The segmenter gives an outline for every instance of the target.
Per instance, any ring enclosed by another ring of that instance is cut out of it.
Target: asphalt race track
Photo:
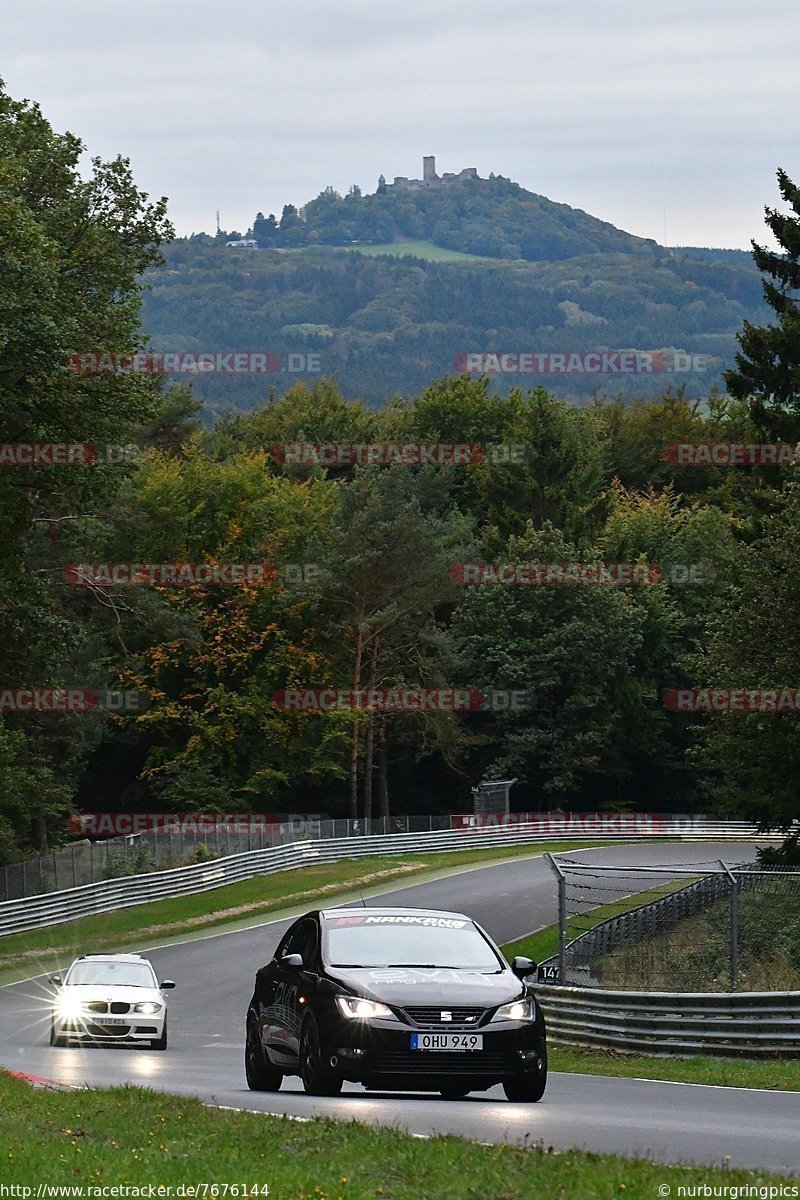
[[[452,1133],[482,1141],[523,1143],[643,1156],[659,1161],[755,1167],[800,1174],[800,1094],[711,1087],[594,1076],[552,1073],[542,1102],[528,1105],[507,1103],[499,1087],[453,1103],[436,1096],[374,1093],[348,1083],[338,1098],[306,1098],[298,1079],[286,1079],[279,1093],[253,1093],[246,1088],[243,1067],[244,1019],[256,968],[270,959],[287,920],[146,951],[161,977],[175,978],[178,986],[169,1001],[169,1047],[165,1053],[124,1047],[51,1048],[48,1043],[47,980],[41,977],[0,988],[0,1066],[67,1083],[103,1086],[129,1083],[196,1097],[221,1105],[305,1117],[321,1115],[394,1126],[417,1134]],[[468,871],[391,892],[391,903],[465,911],[478,920],[500,944],[556,920],[556,880],[542,859],[526,859]],[[642,844],[569,852],[585,862],[688,865],[717,860],[736,862],[754,857],[755,846],[730,843]],[[387,897],[368,900],[368,904],[386,903]]]

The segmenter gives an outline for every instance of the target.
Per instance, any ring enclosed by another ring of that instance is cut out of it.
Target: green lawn
[[[412,240],[375,246],[361,245],[346,247],[347,250],[373,257],[381,255],[390,255],[396,257],[411,256],[426,260],[453,263],[496,263],[501,260],[447,249],[425,240]]]
[[[716,1167],[672,1167],[614,1156],[569,1151],[557,1154],[550,1146],[479,1145],[453,1136],[419,1139],[396,1130],[322,1119],[301,1122],[263,1114],[214,1110],[194,1100],[131,1088],[62,1092],[37,1090],[6,1074],[0,1074],[2,1183],[7,1187],[56,1186],[108,1187],[113,1185],[181,1187],[184,1195],[204,1196],[203,1190],[190,1193],[187,1188],[206,1185],[205,1197],[271,1197],[275,1200],[481,1200],[620,1200],[653,1200],[662,1185],[669,1184],[675,1197],[679,1186],[701,1183],[720,1187],[780,1185],[782,1176]],[[736,1129],[730,1129],[731,1146],[735,1145]]]
[[[597,1075],[609,1075],[712,1085],[777,1090],[800,1091],[800,1059],[738,1059],[703,1056],[682,1059],[622,1053],[612,1050],[590,1049],[551,1043],[548,1049],[549,1064],[552,1070]]]

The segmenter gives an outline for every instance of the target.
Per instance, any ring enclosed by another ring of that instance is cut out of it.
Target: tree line
[[[136,188],[126,160],[96,164],[88,182],[78,175],[79,140],[53,131],[37,107],[0,93],[0,249],[7,289],[0,353],[3,444],[124,446],[129,452],[61,465],[4,464],[0,471],[0,854],[7,860],[63,836],[67,816],[77,808],[182,811],[324,811],[333,815],[464,810],[479,779],[514,773],[518,808],[721,810],[785,825],[796,813],[797,712],[685,712],[664,701],[674,690],[792,688],[798,631],[789,616],[798,566],[800,499],[793,465],[685,463],[667,447],[796,440],[799,193],[782,173],[780,187],[795,216],[770,218],[785,253],[759,252],[775,327],[745,326],[727,394],[694,401],[669,388],[656,398],[572,407],[543,388],[512,388],[502,395],[487,380],[447,375],[377,411],[344,396],[329,378],[295,384],[282,397],[203,427],[191,389],[137,374],[81,375],[69,369],[70,357],[91,346],[128,356],[141,346],[140,281],[172,234],[163,201],[152,202]],[[657,564],[647,583],[467,583],[463,564]],[[280,696],[335,691],[524,696],[525,704],[414,711],[377,706],[287,707]],[[285,447],[299,445],[480,447],[467,462],[419,465],[336,463],[293,462]],[[13,708],[21,690],[77,688],[145,698],[129,711]],[[98,565],[203,564],[203,580],[118,585]],[[223,569],[231,565],[265,567],[232,579]]]

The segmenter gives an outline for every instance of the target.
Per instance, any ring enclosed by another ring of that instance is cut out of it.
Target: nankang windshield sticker
[[[456,930],[473,927],[469,921],[449,918],[403,915],[356,915],[337,917],[330,920],[332,927],[393,925],[443,928]]]

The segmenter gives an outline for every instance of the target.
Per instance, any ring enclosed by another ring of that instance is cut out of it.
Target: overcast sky
[[[501,174],[554,200],[581,208],[630,232],[668,243],[749,248],[750,237],[766,242],[762,208],[780,203],[774,175],[779,165],[800,182],[799,106],[800,28],[797,0],[457,0],[218,0],[7,0],[0,10],[0,72],[12,97],[37,99],[54,128],[79,134],[91,155],[130,157],[138,184],[154,196],[167,195],[177,233],[213,232],[218,209],[223,229],[244,231],[258,210],[279,214],[284,203],[303,204],[325,188],[375,190],[378,174],[420,176],[422,155],[435,154],[439,173],[475,165],[480,175]]]

